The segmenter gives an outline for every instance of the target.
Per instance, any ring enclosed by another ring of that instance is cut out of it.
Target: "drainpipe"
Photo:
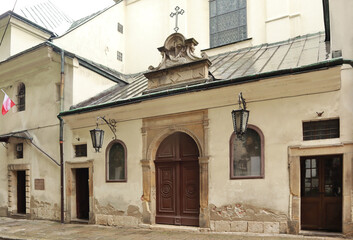
[[[59,116],[58,116],[60,123],[60,135],[59,139],[60,149],[60,180],[61,200],[61,223],[64,223],[64,167],[63,146],[63,130],[64,126],[63,119]],[[60,112],[64,111],[64,92],[65,74],[64,69],[65,63],[64,54],[64,50],[62,50],[61,53],[61,74],[60,95]]]

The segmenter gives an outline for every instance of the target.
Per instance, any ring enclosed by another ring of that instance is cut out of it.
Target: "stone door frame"
[[[66,162],[65,165],[66,192],[66,211],[65,222],[69,223],[74,219],[71,217],[76,215],[76,213],[72,211],[76,211],[75,204],[76,199],[75,198],[76,194],[75,177],[73,173],[74,170],[80,168],[88,168],[89,180],[89,223],[95,223],[94,207],[93,184],[93,160],[89,160],[84,162]]]
[[[30,165],[28,164],[9,164],[8,167],[8,212],[9,216],[17,214],[17,180],[16,176],[17,176],[16,172],[19,171],[25,171],[25,185],[26,191],[25,195],[26,201],[26,216],[29,220],[31,217],[31,211],[30,204],[31,196],[30,192],[31,186],[31,178]]]
[[[301,157],[314,156],[337,155],[342,155],[343,162],[342,179],[343,177],[342,186],[342,233],[346,235],[353,235],[353,213],[352,198],[353,194],[352,187],[352,171],[353,163],[352,165],[353,153],[353,143],[349,143],[347,144],[311,146],[292,146],[288,148],[288,157],[289,177],[290,191],[289,226],[289,233],[294,234],[298,234],[301,229],[301,218],[300,214],[301,206],[301,195],[300,184],[301,180],[300,167],[300,161]]]
[[[190,136],[195,142],[199,150],[200,187],[200,205],[199,226],[203,228],[208,228],[210,224],[208,206],[208,163],[209,159],[208,154],[208,123],[207,110],[203,111],[199,111],[177,114],[146,119],[143,120],[142,134],[143,144],[143,156],[146,157],[139,162],[141,162],[143,178],[143,194],[141,198],[143,210],[142,222],[148,224],[155,224],[156,208],[156,184],[155,167],[154,162],[158,148],[164,139],[175,132],[182,132]]]

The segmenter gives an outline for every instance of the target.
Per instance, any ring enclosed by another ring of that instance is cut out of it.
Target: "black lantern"
[[[103,144],[104,134],[104,130],[98,128],[98,125],[96,129],[90,130],[90,131],[92,142],[93,148],[97,151],[95,152],[99,152],[99,150],[102,146]]]
[[[233,110],[231,114],[232,114],[233,123],[234,131],[237,135],[238,137],[242,136],[245,132],[247,128],[247,125],[249,116],[249,112],[250,111],[246,110],[246,104],[245,100],[242,95],[242,93],[239,93],[239,109],[237,110]]]
[[[98,120],[100,119],[104,121],[110,128],[112,131],[114,135],[114,138],[112,139],[116,139],[116,133],[115,135],[116,129],[116,121],[113,119],[109,119],[109,121],[106,120],[105,117],[97,117],[96,126],[96,128],[92,130],[90,130],[91,137],[93,148],[97,151],[95,152],[99,152],[99,149],[102,148],[104,136],[104,130],[98,128]]]

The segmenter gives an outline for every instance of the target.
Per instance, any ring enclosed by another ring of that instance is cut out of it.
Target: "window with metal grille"
[[[17,107],[18,111],[24,111],[25,109],[25,85],[24,83],[20,83],[18,87],[17,102]]]
[[[18,159],[24,158],[23,157],[23,143],[20,143],[16,144],[15,152],[17,160]]]
[[[123,59],[123,54],[119,51],[117,51],[117,59],[120,61],[124,60]]]
[[[246,0],[210,0],[210,37],[210,47],[215,47],[243,40],[247,38],[247,27]]]
[[[87,156],[87,144],[82,144],[78,145],[75,145],[75,157],[83,157]]]
[[[118,24],[118,32],[123,33],[123,25],[119,23]]]
[[[339,119],[332,119],[330,120],[325,120],[315,121],[303,122],[303,140],[315,140],[322,139],[339,138],[340,136],[339,123]]]

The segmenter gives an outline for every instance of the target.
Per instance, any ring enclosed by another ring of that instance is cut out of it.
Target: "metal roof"
[[[296,68],[323,62],[331,59],[329,45],[325,40],[325,33],[322,32],[298,37],[289,40],[271,44],[266,44],[224,53],[209,57],[212,64],[209,70],[214,77],[211,81],[230,80],[234,82],[247,76],[262,75],[266,73],[283,70]],[[136,97],[142,95],[147,88],[147,81],[142,72],[134,75],[124,75],[129,83],[125,86],[114,86],[95,96],[71,107],[71,109],[76,109],[90,106],[99,105]]]
[[[34,4],[28,5],[21,8],[15,11],[16,13],[33,22],[43,27],[60,35],[68,30],[71,25],[74,21],[62,11],[57,7],[49,0],[44,0]]]

